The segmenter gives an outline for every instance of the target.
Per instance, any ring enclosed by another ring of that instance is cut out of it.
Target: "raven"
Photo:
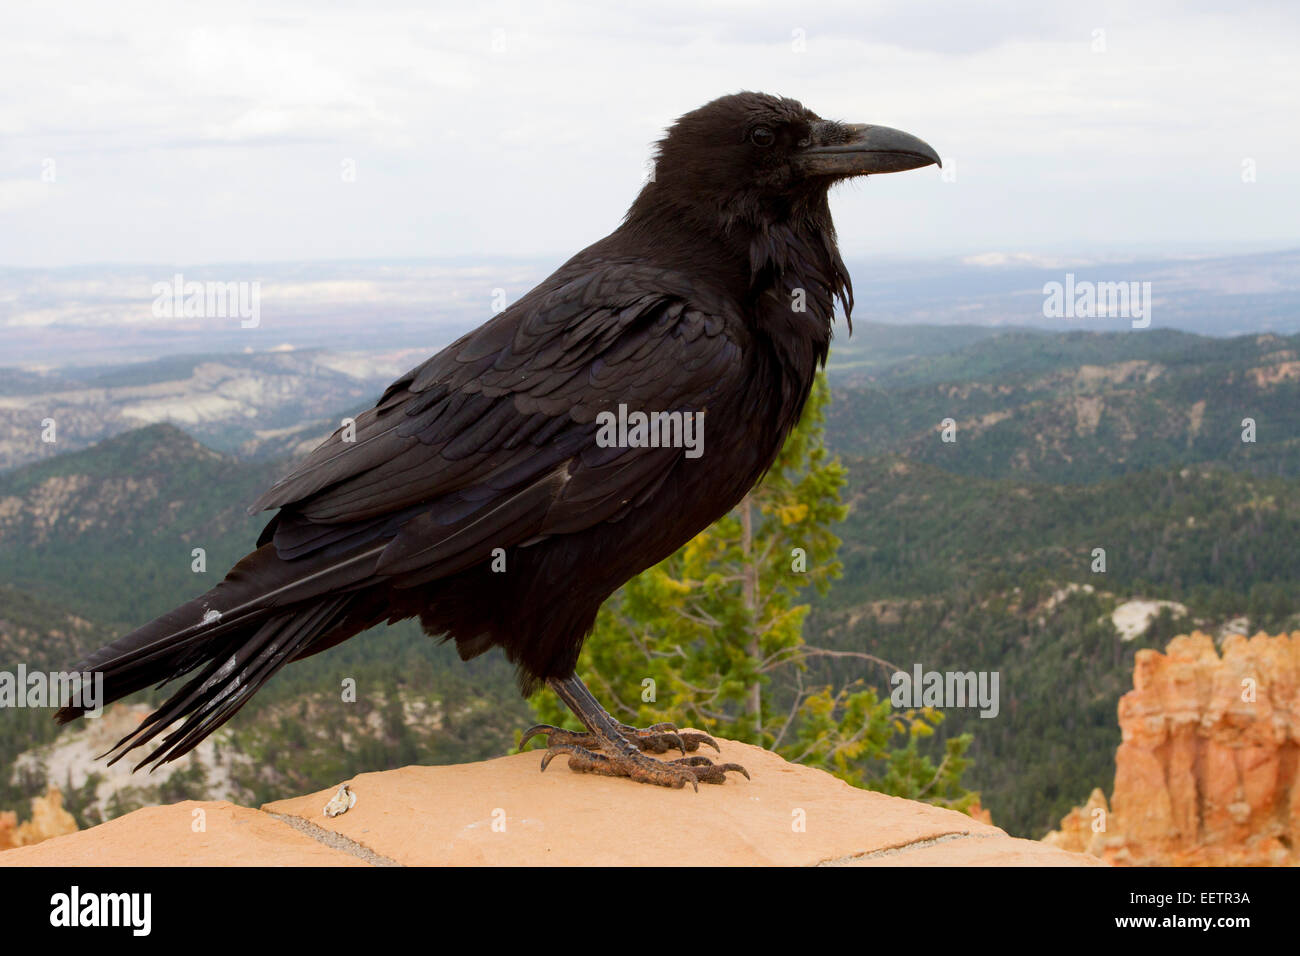
[[[542,724],[525,733],[548,736],[542,767],[565,753],[571,768],[673,787],[721,782],[740,767],[686,754],[712,739],[662,723],[643,730],[622,725],[606,712],[574,673],[580,650],[602,603],[625,581],[665,558],[736,505],[767,470],[801,415],[817,370],[827,359],[836,300],[851,315],[852,285],[837,247],[828,201],[828,187],[848,177],[913,169],[941,162],[930,145],[892,128],[827,121],[792,99],[744,91],[714,100],[678,119],[657,146],[654,171],[616,231],[577,254],[517,302],[395,381],[372,407],[329,437],[249,509],[277,509],[250,552],[210,591],[92,653],[72,669],[103,674],[105,704],[155,683],[189,677],[169,699],[109,751],[114,761],[173,727],[135,768],[179,758],[229,719],[286,663],[316,654],[382,622],[418,617],[427,634],[454,640],[463,660],[499,646],[515,666],[525,695],[546,682],[588,729],[577,734]],[[605,424],[630,409],[663,424],[683,415],[707,430],[706,455],[692,454],[677,441],[610,440]],[[56,714],[61,723],[83,715],[85,707],[67,705]],[[671,746],[685,755],[673,762],[649,757]]]

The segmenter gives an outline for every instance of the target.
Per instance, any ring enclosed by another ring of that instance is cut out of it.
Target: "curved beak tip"
[[[852,125],[844,127],[850,135],[839,143],[815,146],[805,150],[801,158],[801,164],[806,174],[817,176],[844,177],[903,171],[934,165],[942,167],[941,157],[929,144],[910,134],[889,127],[868,125]]]

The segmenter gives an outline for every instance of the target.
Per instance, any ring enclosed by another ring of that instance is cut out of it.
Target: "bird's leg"
[[[548,684],[587,728],[587,733],[575,733],[548,725],[537,725],[526,731],[520,746],[537,734],[547,735],[549,745],[541,763],[543,771],[557,754],[567,754],[570,770],[626,777],[639,782],[679,788],[689,783],[698,791],[698,782],[722,784],[728,770],[749,776],[743,767],[735,763],[715,764],[704,756],[683,757],[672,761],[662,761],[643,755],[643,749],[662,754],[672,746],[684,752],[697,750],[702,742],[719,749],[712,737],[694,732],[679,733],[672,724],[657,724],[644,730],[628,727],[609,715],[575,674],[567,678],[549,679]]]

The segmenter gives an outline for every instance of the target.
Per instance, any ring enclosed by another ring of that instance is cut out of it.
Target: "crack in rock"
[[[264,810],[270,816],[285,823],[323,845],[349,854],[375,866],[399,867],[403,865],[392,859],[377,853],[366,846],[336,832],[321,827],[299,816],[278,813]]]
[[[941,834],[871,851],[848,855],[818,862],[815,866],[840,866],[855,862],[888,856],[898,855],[909,851],[964,838],[977,839],[987,839],[1001,835],[997,833],[973,833],[969,831],[956,831],[948,833]]]

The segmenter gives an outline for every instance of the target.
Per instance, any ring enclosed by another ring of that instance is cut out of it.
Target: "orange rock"
[[[16,830],[18,825],[16,811],[0,811],[0,851],[17,846]]]
[[[62,807],[62,794],[58,787],[51,785],[44,797],[34,797],[31,802],[32,810],[32,818],[18,826],[15,836],[15,843],[19,846],[30,846],[60,835],[78,832],[78,827],[75,818]]]
[[[967,808],[967,814],[976,820],[989,825],[993,824],[990,810],[983,808],[980,802],[977,799],[971,806]]]
[[[1109,811],[1104,793],[1099,788],[1095,788],[1084,806],[1072,810],[1061,820],[1061,830],[1050,832],[1042,841],[1070,852],[1088,853],[1100,856],[1107,830]]]
[[[1300,634],[1225,638],[1220,655],[1211,637],[1199,632],[1172,639],[1164,654],[1144,648],[1135,655],[1134,689],[1120,700],[1118,709],[1122,741],[1117,753],[1112,809],[1104,837],[1085,839],[1080,816],[1095,808],[1098,791],[1084,808],[1071,811],[1046,841],[1069,850],[1087,849],[1112,863],[1134,865],[1296,865],[1300,860],[1292,849],[1300,832]]]
[[[36,797],[31,800],[32,818],[19,826],[16,811],[0,811],[0,851],[22,846],[29,846],[60,835],[76,832],[78,828],[74,817],[63,808],[61,790],[52,784],[44,797]]]

